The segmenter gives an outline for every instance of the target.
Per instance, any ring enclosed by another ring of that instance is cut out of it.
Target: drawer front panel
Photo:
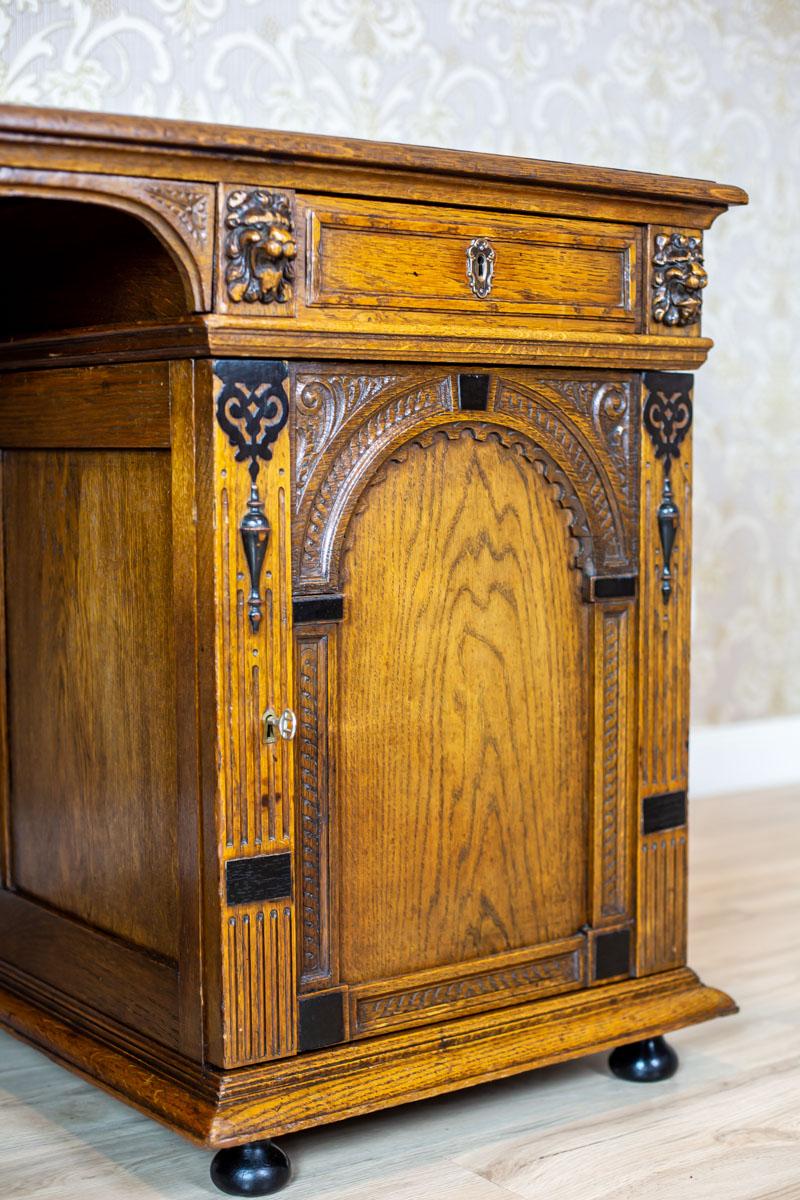
[[[612,322],[617,327],[636,326],[637,231],[634,226],[606,225],[518,216],[507,218],[488,213],[425,209],[395,205],[379,210],[358,202],[331,202],[309,198],[306,203],[307,259],[307,306],[459,314],[482,324],[507,317],[538,321],[577,320]],[[487,241],[492,270],[490,285],[485,295],[476,294],[468,277],[469,250],[477,242],[476,256]]]

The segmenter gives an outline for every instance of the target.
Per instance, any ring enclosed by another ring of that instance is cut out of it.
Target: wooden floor
[[[296,1179],[284,1195],[296,1200],[634,1200],[800,1200],[800,791],[796,790],[698,801],[692,807],[692,890],[690,960],[703,979],[733,993],[742,1014],[674,1035],[683,1066],[673,1081],[651,1086],[627,1084],[610,1078],[601,1055],[283,1140],[295,1164]],[[0,1196],[5,1200],[189,1200],[217,1195],[207,1178],[209,1156],[47,1061],[44,1057],[0,1034]]]

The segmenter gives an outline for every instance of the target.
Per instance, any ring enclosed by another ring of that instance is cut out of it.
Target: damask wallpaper
[[[800,630],[796,593],[800,584],[800,405],[793,390],[800,378],[800,222],[796,213],[800,175],[800,3],[793,0],[522,0],[0,0],[0,100],[181,117],[451,146],[716,178],[748,188],[752,207],[729,214],[707,237],[708,288],[704,331],[720,342],[701,374],[696,399],[697,458],[694,719],[707,724],[800,712]]]

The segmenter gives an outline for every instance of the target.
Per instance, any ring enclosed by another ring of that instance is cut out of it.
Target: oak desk
[[[745,193],[713,183],[508,158],[188,124],[7,107],[0,111],[0,204],[6,272],[0,352],[0,432],[2,496],[0,1022],[53,1057],[217,1153],[211,1175],[232,1194],[266,1194],[288,1179],[288,1162],[269,1137],[610,1047],[612,1069],[631,1079],[664,1079],[676,1066],[662,1033],[735,1009],[727,995],[702,985],[685,963],[692,376],[711,346],[701,334],[704,229]]]

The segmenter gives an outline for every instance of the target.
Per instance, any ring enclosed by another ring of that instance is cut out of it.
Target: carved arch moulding
[[[0,168],[0,197],[24,196],[56,202],[63,200],[94,204],[118,209],[138,219],[156,236],[173,258],[183,279],[191,309],[197,312],[210,312],[213,304],[214,188],[203,183],[67,172],[35,171],[18,168]],[[112,262],[114,250],[112,246],[106,248]]]
[[[577,422],[564,415],[552,397],[501,378],[493,378],[485,412],[468,414],[458,407],[458,374],[426,371],[386,374],[361,370],[328,376],[321,368],[312,373],[304,369],[294,373],[295,501],[294,575],[298,594],[338,590],[340,583],[340,560],[347,526],[365,491],[406,443],[421,442],[438,430],[457,437],[469,425],[477,441],[492,437],[531,463],[552,487],[554,499],[569,512],[569,530],[577,545],[574,565],[588,574],[631,572],[635,553],[618,496],[595,446]]]

